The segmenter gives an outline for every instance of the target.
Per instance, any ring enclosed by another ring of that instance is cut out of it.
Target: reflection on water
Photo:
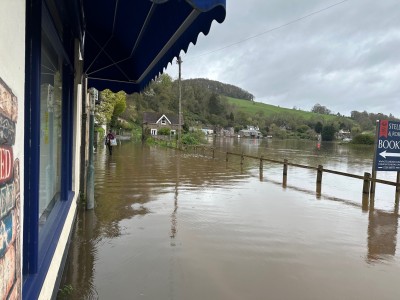
[[[397,237],[399,204],[395,202],[394,212],[382,212],[374,209],[374,199],[371,199],[370,204],[369,222],[368,231],[368,255],[367,257],[369,262],[376,262],[390,260],[396,253]]]
[[[315,185],[315,173],[289,168],[287,177],[282,179],[282,165],[264,164],[263,174],[259,175],[259,162],[247,160],[240,166],[240,157],[226,161],[222,153],[215,161],[209,157],[166,149],[127,143],[117,146],[111,157],[99,148],[95,163],[95,211],[79,211],[61,287],[69,283],[74,288],[68,299],[391,299],[400,298],[400,291],[396,289],[399,270],[399,256],[396,252],[398,236],[398,205],[394,204],[392,190],[377,194],[371,201],[361,193],[362,181],[343,181],[335,177],[324,176],[322,186]],[[263,140],[241,141],[224,139],[212,141],[214,145],[231,151],[240,152],[313,165],[321,164],[339,170],[364,171],[370,160],[365,149],[345,148],[334,144],[322,145],[318,151],[313,143]]]

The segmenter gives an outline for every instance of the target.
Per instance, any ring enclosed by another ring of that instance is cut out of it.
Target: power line
[[[255,38],[280,29],[298,22],[315,15],[330,9],[343,3],[348,1],[350,0],[345,0],[338,2],[322,9],[313,12],[304,16],[300,17],[282,25],[267,30],[255,35],[246,38],[241,40],[225,46],[208,52],[206,52],[196,56],[187,58],[187,59],[191,59],[217,52],[236,45]]]

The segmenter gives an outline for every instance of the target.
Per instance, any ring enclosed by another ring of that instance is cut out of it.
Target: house
[[[206,136],[211,135],[215,134],[214,133],[214,130],[209,128],[202,128],[201,130]]]
[[[166,128],[170,129],[171,135],[176,135],[180,128],[182,129],[183,121],[183,117],[180,126],[179,124],[179,119],[177,115],[171,114],[167,114],[152,112],[145,112],[143,115],[143,126],[142,131],[144,136],[147,129],[152,136],[158,136],[158,131],[162,128]]]
[[[238,135],[242,138],[262,138],[262,133],[260,131],[256,130],[242,129],[244,130],[240,130]]]
[[[217,136],[224,137],[233,137],[234,135],[234,129],[233,127],[229,127],[227,128],[219,128],[216,130]]]
[[[0,6],[0,106],[0,299],[50,299],[56,297],[68,251],[70,239],[80,198],[90,199],[94,195],[93,172],[93,127],[96,98],[92,88],[99,90],[107,88],[116,92],[122,90],[128,93],[139,92],[184,50],[186,52],[190,43],[195,43],[200,32],[207,34],[214,20],[220,23],[225,19],[225,0],[147,1],[115,0],[1,0]]]
[[[351,132],[347,130],[341,129],[337,132],[336,137],[338,140],[342,140],[347,139],[345,140],[351,139]]]

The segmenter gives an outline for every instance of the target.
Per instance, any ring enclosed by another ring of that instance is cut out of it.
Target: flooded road
[[[132,143],[124,143],[116,147],[110,158],[101,147],[95,157],[95,210],[79,212],[61,287],[69,285],[73,288],[67,299],[230,299],[400,299],[400,290],[397,283],[400,276],[400,256],[397,251],[398,239],[398,208],[395,204],[394,187],[377,187],[375,202],[362,204],[362,181],[324,173],[321,196],[315,194],[315,171],[289,168],[287,186],[282,187],[282,166],[264,163],[263,179],[259,177],[258,161],[245,160],[244,166],[240,168],[240,158],[231,157],[226,164],[224,153],[217,153],[216,159],[192,153],[177,152],[171,149],[144,146]],[[297,141],[246,141],[221,140],[214,142],[216,146],[236,152],[278,159],[286,158],[291,161],[315,166],[321,163],[326,168],[358,174],[369,172],[372,159],[371,149],[326,144],[317,149],[313,143]],[[393,174],[378,175],[393,181]]]

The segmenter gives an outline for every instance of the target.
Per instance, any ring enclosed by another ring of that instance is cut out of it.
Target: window
[[[170,133],[172,135],[176,135],[176,130],[171,130]]]
[[[161,121],[162,126],[163,125],[166,125],[167,124],[166,119],[164,116]]]
[[[61,140],[62,118],[61,114],[62,110],[62,58],[55,49],[44,32],[42,30],[41,55],[40,97],[40,163],[39,186],[39,230],[46,221],[54,205],[60,199],[61,171]]]
[[[59,240],[66,218],[69,212],[74,194],[72,190],[72,180],[73,110],[74,106],[73,97],[73,68],[70,62],[74,60],[73,48],[74,38],[67,32],[63,32],[63,25],[56,11],[50,12],[46,4],[53,1],[40,1],[26,0],[26,34],[25,95],[24,112],[25,116],[24,133],[24,218],[23,241],[23,297],[27,299],[37,299],[46,276]],[[53,3],[52,7],[54,11],[57,6]],[[54,21],[60,26],[55,27]]]
[[[151,129],[151,135],[157,135],[157,129]]]

